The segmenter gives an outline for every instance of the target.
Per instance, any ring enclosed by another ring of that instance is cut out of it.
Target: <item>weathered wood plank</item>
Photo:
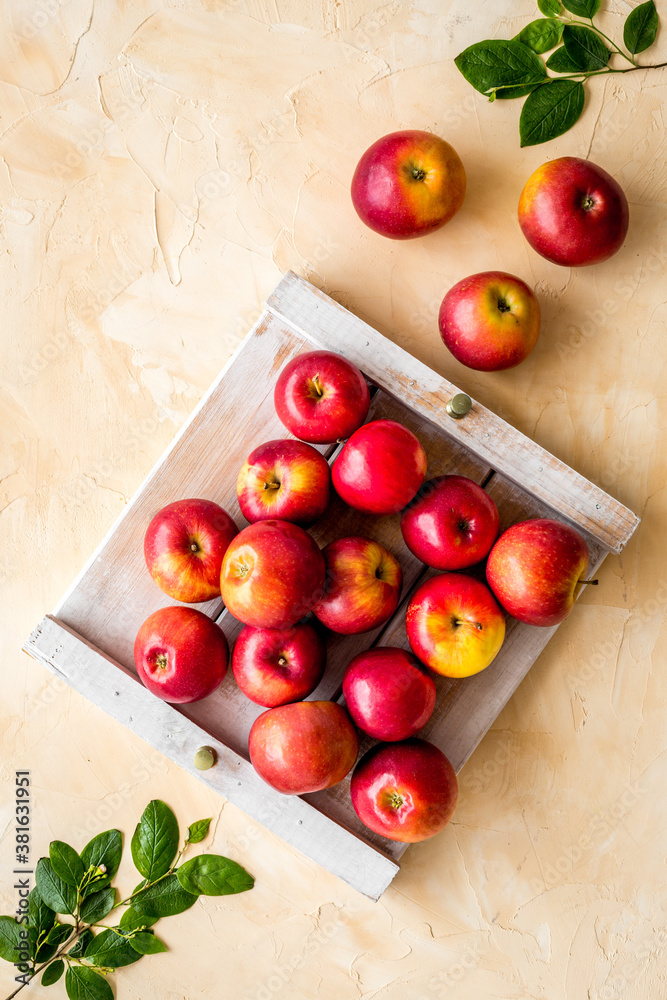
[[[304,280],[290,272],[283,278],[266,305],[315,345],[342,353],[355,363],[378,385],[445,430],[447,434],[518,485],[532,493],[556,512],[578,524],[612,551],[620,552],[640,522],[635,514],[476,401],[465,419],[453,420],[446,415],[445,404],[459,389]]]
[[[179,765],[296,848],[365,895],[377,900],[399,869],[387,855],[340,827],[300,797],[282,795],[263,783],[248,762],[181,714],[176,708],[157,699],[144,688],[137,677],[53,617],[45,617],[24,645],[24,650],[80,693]],[[218,752],[218,763],[203,773],[193,766],[194,754],[200,745],[212,745]]]

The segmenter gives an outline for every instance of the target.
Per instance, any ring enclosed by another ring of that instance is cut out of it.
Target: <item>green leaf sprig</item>
[[[152,926],[161,918],[180,913],[192,906],[201,895],[218,896],[242,892],[252,888],[255,879],[235,861],[219,855],[202,854],[180,865],[185,849],[206,839],[211,819],[202,819],[190,825],[181,849],[178,822],[172,810],[161,800],[153,800],[146,807],[131,839],[132,862],[143,879],[127,898],[116,902],[117,890],[110,884],[119,867],[122,854],[122,834],[116,829],[96,835],[79,854],[63,841],[52,841],[48,858],[40,858],[36,868],[36,886],[29,894],[27,915],[21,923],[9,916],[0,916],[0,958],[25,968],[26,933],[30,958],[21,984],[6,1000],[11,1000],[40,973],[42,986],[50,986],[65,976],[65,990],[70,1000],[114,1000],[108,974],[145,956],[167,951],[165,944],[156,936]],[[121,907],[127,907],[113,924],[103,925],[99,922]],[[59,920],[64,914],[73,920]]]
[[[640,66],[635,57],[650,47],[656,39],[659,21],[654,0],[648,0],[632,10],[625,21],[623,36],[625,51],[600,30],[593,20],[600,8],[601,0],[543,0],[537,0],[538,11],[544,16],[529,23],[515,38],[508,40],[492,39],[473,44],[456,57],[455,64],[468,82],[490,100],[527,97],[522,109],[519,126],[521,147],[544,143],[568,131],[580,117],[585,103],[584,82],[591,77],[665,67],[667,63]],[[616,58],[621,58],[631,65],[618,67],[609,64]],[[552,52],[545,61],[539,57],[548,52]]]

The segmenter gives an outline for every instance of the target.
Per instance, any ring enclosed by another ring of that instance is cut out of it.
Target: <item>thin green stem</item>
[[[656,68],[662,68],[667,66],[667,61],[659,64],[641,65],[634,65],[630,67],[621,69],[607,68],[603,70],[587,72],[588,71],[582,71],[578,73],[558,75],[557,77],[553,77],[550,79],[575,79],[582,78],[586,79],[592,77],[600,75],[619,74],[624,74],[640,70],[644,70]]]
[[[551,82],[557,80],[577,80],[582,81],[589,78],[600,75],[623,74],[639,70],[658,68],[663,68],[667,65],[667,61],[659,64],[641,65],[637,65],[623,69],[617,69],[609,68],[597,71],[583,71],[571,74],[559,74],[556,76],[546,78],[545,83]],[[487,97],[495,93],[500,90],[507,90],[522,86],[518,84],[511,87],[506,86],[490,88],[484,93]],[[537,87],[544,84],[536,84]]]

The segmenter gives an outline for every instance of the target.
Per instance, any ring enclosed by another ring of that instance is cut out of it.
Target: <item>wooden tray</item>
[[[475,401],[467,417],[457,421],[446,414],[446,402],[459,390],[297,275],[288,273],[276,288],[260,318],[56,608],[36,628],[23,648],[84,696],[289,843],[369,897],[377,900],[395,875],[405,846],[375,835],[357,820],[349,798],[349,779],[327,791],[301,797],[285,796],[272,790],[255,773],[247,757],[247,736],[252,722],[262,710],[239,692],[230,670],[221,688],[204,701],[186,706],[170,706],[147,692],[136,675],[131,649],[141,621],[158,608],[173,603],[153,583],[143,561],[143,536],[152,515],[165,504],[181,497],[202,496],[217,501],[242,525],[235,489],[238,470],[250,450],[263,441],[287,436],[273,409],[273,387],[279,371],[296,354],[319,347],[339,352],[358,365],[375,388],[369,418],[392,417],[417,433],[428,455],[428,477],[454,471],[482,483],[498,505],[503,527],[526,517],[555,516],[578,527],[591,551],[590,572],[594,572],[609,552],[619,553],[639,523],[634,514]],[[439,678],[437,710],[421,734],[441,748],[459,771],[552,635],[554,629],[525,626],[509,619],[505,643],[490,668],[463,681]],[[353,511],[336,499],[312,532],[320,545],[343,535],[369,534],[396,554],[404,571],[404,602],[390,622],[371,634],[330,637],[326,674],[311,699],[340,698],[342,676],[351,656],[375,643],[408,647],[404,629],[405,601],[427,569],[403,545],[398,516],[378,518]],[[240,628],[218,600],[197,606],[218,621],[232,643]],[[207,772],[196,771],[192,758],[201,744],[216,747],[219,762]],[[336,456],[336,446],[321,449],[328,458]]]

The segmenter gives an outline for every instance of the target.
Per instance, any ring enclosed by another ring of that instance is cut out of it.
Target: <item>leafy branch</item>
[[[653,44],[657,35],[659,20],[654,0],[648,0],[631,11],[624,24],[623,41],[627,52],[601,31],[594,21],[602,0],[561,0],[536,0],[539,10],[544,16],[529,23],[515,38],[508,40],[492,39],[473,44],[456,57],[455,64],[467,81],[490,100],[527,97],[520,116],[520,139],[522,147],[543,143],[568,131],[580,117],[585,103],[584,84],[588,78],[665,67],[667,63],[639,65],[635,57]],[[620,57],[630,65],[621,67],[609,65],[614,57]],[[544,61],[540,56],[548,52],[552,53]]]
[[[113,990],[105,977],[118,968],[167,950],[152,928],[160,918],[180,913],[192,906],[201,895],[224,895],[247,891],[255,881],[238,863],[219,855],[198,855],[180,865],[185,849],[202,841],[208,833],[210,819],[200,820],[190,826],[181,849],[178,823],[172,810],[161,800],[152,800],[145,809],[131,840],[132,861],[143,879],[126,899],[116,901],[117,890],[111,885],[122,857],[122,836],[119,830],[110,830],[95,836],[79,854],[62,840],[50,843],[49,857],[40,859],[36,868],[36,887],[29,893],[27,910],[19,920],[9,916],[0,916],[0,958],[17,965],[19,986],[6,1000],[11,1000],[39,974],[43,986],[53,985],[65,974],[65,989],[70,1000],[113,1000]],[[127,907],[114,925],[99,923],[121,907]],[[58,920],[62,915],[72,917],[74,922]]]

